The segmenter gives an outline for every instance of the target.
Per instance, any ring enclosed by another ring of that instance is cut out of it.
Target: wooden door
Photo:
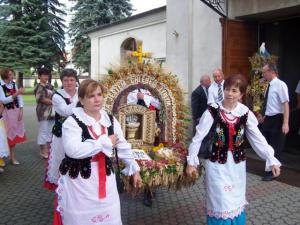
[[[226,77],[233,74],[242,74],[248,78],[249,78],[249,75],[251,67],[249,59],[258,49],[258,25],[255,23],[249,23],[244,21],[224,19],[223,18],[220,20],[223,28],[223,34],[222,45],[223,49],[222,54],[222,65],[225,76]]]

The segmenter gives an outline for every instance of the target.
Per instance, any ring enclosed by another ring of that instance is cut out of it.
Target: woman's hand
[[[21,95],[25,93],[25,88],[19,88],[17,91],[17,95]]]
[[[110,135],[109,137],[112,143],[112,147],[115,148],[117,144],[117,137],[114,133],[113,135]]]
[[[186,170],[186,174],[190,177],[196,177],[198,172],[197,173],[197,168],[195,166],[187,165]]]
[[[142,186],[142,180],[139,172],[137,172],[133,174],[133,184],[134,188],[141,188]]]
[[[256,114],[257,119],[260,124],[264,122],[265,117],[263,116],[259,113]]]
[[[280,174],[280,167],[276,165],[273,165],[272,168],[273,177],[278,177]]]
[[[20,88],[12,95],[13,99],[16,99],[18,95],[22,95],[25,91],[25,89],[24,88]]]
[[[19,108],[18,122],[19,121],[21,121],[23,117],[23,108]]]

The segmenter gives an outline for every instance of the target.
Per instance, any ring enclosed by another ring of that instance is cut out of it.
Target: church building
[[[151,59],[160,62],[166,69],[171,71],[179,77],[180,83],[186,92],[187,100],[193,89],[198,86],[201,75],[206,74],[211,74],[215,68],[222,68],[226,76],[233,74],[240,73],[248,77],[250,73],[250,66],[249,59],[258,49],[262,42],[266,42],[266,47],[271,54],[278,56],[278,65],[280,78],[288,84],[291,108],[295,107],[296,103],[295,89],[300,77],[300,29],[300,0],[267,0],[263,1],[257,0],[191,0],[187,1],[177,0],[167,0],[166,6],[148,11],[111,24],[101,26],[89,31],[88,34],[91,39],[91,76],[95,79],[101,79],[110,68],[127,60],[131,52],[145,56],[144,60],[151,55]]]

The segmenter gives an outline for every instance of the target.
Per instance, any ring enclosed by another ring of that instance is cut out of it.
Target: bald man
[[[207,103],[208,89],[211,83],[211,80],[209,75],[203,75],[200,80],[200,85],[192,92],[191,99],[192,112],[193,122],[194,132],[196,126],[199,122],[199,120],[204,112],[207,108]]]
[[[224,98],[223,88],[224,82],[224,75],[221,69],[215,69],[213,72],[213,77],[214,81],[210,87],[208,91],[208,104],[222,102]]]

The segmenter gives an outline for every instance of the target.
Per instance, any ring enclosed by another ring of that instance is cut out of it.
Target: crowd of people
[[[51,73],[48,69],[43,68],[38,71],[39,82],[34,91],[37,103],[36,110],[38,125],[37,143],[40,147],[40,154],[47,162],[44,187],[55,192],[54,225],[87,225],[96,223],[117,225],[121,224],[120,202],[117,187],[116,175],[111,159],[118,151],[118,156],[125,164],[124,174],[133,178],[133,186],[139,189],[142,185],[142,180],[139,173],[140,169],[131,152],[131,146],[125,139],[119,122],[102,109],[103,99],[103,88],[99,82],[91,79],[86,79],[79,85],[76,71],[72,69],[64,69],[61,74],[62,89],[54,90],[49,81]],[[186,175],[195,176],[200,162],[198,157],[200,146],[205,144],[208,134],[213,133],[213,138],[209,156],[205,160],[206,203],[207,221],[208,225],[223,224],[246,224],[246,170],[244,142],[246,138],[256,153],[266,161],[264,181],[270,181],[280,175],[280,158],[284,143],[285,136],[289,131],[289,98],[286,84],[278,78],[278,73],[275,65],[267,64],[262,69],[264,78],[269,83],[265,96],[265,102],[261,114],[254,114],[247,106],[242,103],[242,99],[246,92],[247,82],[242,75],[232,75],[225,79],[222,70],[217,69],[212,72],[214,81],[211,85],[210,75],[201,76],[200,84],[191,95],[192,115],[194,126],[194,136],[188,149]],[[4,171],[5,162],[3,158],[8,157],[13,165],[21,164],[16,157],[14,150],[15,145],[26,140],[23,118],[23,99],[24,89],[18,87],[13,80],[14,72],[10,69],[3,69],[1,73],[0,104],[0,172]],[[160,109],[160,103],[150,99],[146,90],[133,90],[127,102]],[[296,91],[300,96],[300,81]]]

